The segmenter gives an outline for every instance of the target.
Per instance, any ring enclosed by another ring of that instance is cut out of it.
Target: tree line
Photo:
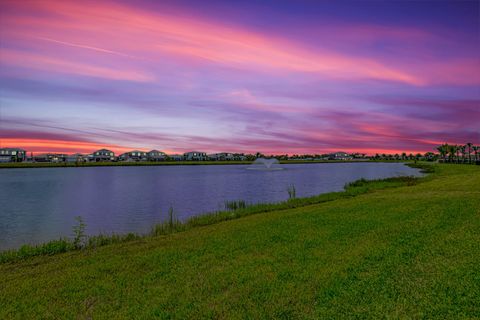
[[[469,143],[464,144],[466,145],[449,144],[445,143],[437,147],[440,157],[443,162],[458,163],[480,163],[480,146]]]

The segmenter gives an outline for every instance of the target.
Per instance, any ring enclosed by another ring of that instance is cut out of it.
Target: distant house
[[[64,154],[49,153],[48,155],[47,153],[47,157],[49,160],[49,162],[59,163],[60,162],[64,162],[68,155]]]
[[[242,153],[235,153],[237,154],[233,154],[233,160],[240,161],[244,161],[248,158]]]
[[[179,154],[170,154],[172,155],[168,155],[168,158],[173,161],[183,161],[185,159],[183,155]]]
[[[167,157],[167,156],[164,152],[156,150],[152,150],[147,153],[147,157],[148,161],[164,161]]]
[[[115,155],[113,151],[106,149],[101,149],[92,153],[92,157],[91,160],[96,162],[107,161],[112,161],[116,160],[115,157]]]
[[[35,162],[50,162],[55,163],[64,162],[67,157],[69,157],[65,154],[47,153],[45,154],[37,154],[32,157],[32,161]]]
[[[119,161],[147,161],[147,152],[135,150],[128,152],[122,154],[118,157]]]
[[[32,156],[32,162],[48,162],[50,161],[47,155],[48,154],[36,154]]]
[[[188,161],[203,161],[207,160],[207,154],[204,152],[193,151],[191,152],[184,153],[184,159]]]
[[[0,162],[21,162],[26,160],[26,151],[22,149],[16,148],[1,148],[0,151]]]
[[[234,155],[231,153],[215,153],[213,154],[209,154],[208,157],[210,160],[217,161],[227,161],[234,160]]]
[[[329,154],[329,160],[351,160],[353,157],[347,153],[345,152],[340,152],[342,151],[334,153]]]

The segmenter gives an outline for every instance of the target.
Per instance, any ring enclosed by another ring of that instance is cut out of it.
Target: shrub
[[[225,201],[225,210],[230,210],[245,209],[247,206],[246,201],[242,200],[236,200],[232,201]]]

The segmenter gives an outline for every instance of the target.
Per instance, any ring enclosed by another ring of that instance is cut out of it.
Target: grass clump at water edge
[[[72,227],[73,233],[73,238],[63,238],[47,242],[43,244],[33,245],[26,244],[15,250],[8,250],[0,252],[0,263],[10,262],[25,259],[30,257],[48,255],[52,255],[70,251],[94,248],[111,244],[118,243],[140,239],[141,236],[133,233],[121,234],[102,234],[91,236],[87,236],[85,232],[86,224],[81,216],[75,217],[76,224]]]
[[[245,200],[234,200],[230,201],[225,201],[225,210],[232,210],[245,209],[247,206],[247,204]]]

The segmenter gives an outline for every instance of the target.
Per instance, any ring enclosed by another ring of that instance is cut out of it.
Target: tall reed
[[[289,200],[297,198],[296,197],[296,189],[294,185],[292,184],[287,187],[288,197],[289,195]]]

